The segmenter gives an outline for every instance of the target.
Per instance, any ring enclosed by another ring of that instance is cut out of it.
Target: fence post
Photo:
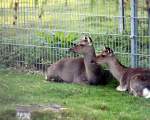
[[[136,67],[137,65],[137,61],[138,63],[137,58],[137,46],[138,48],[137,43],[137,39],[138,31],[138,27],[137,18],[138,20],[137,15],[137,4],[138,4],[137,0],[131,0],[131,65],[132,67]]]
[[[150,37],[150,0],[146,0],[145,3],[146,1],[146,6],[148,7],[146,7],[148,15],[148,34]]]
[[[125,13],[124,9],[125,11],[124,6],[124,0],[119,0],[119,32],[122,33],[123,31],[124,29],[125,31]]]

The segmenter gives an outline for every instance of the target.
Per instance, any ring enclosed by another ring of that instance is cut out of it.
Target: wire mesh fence
[[[102,49],[104,45],[111,47],[116,53],[123,64],[130,66],[132,57],[131,53],[137,57],[136,62],[137,62],[136,66],[146,67],[150,67],[150,19],[149,15],[150,5],[150,0],[137,0],[137,17],[133,19],[137,20],[137,33],[136,37],[137,43],[136,53],[132,53],[131,37],[132,25],[131,21],[132,17],[131,12],[131,1],[135,1],[133,0],[90,0],[4,0],[0,0],[0,37],[1,35],[0,44],[0,65],[7,67],[11,66],[16,67],[21,67],[31,69],[45,69],[47,65],[51,64],[60,59],[66,57],[71,57],[78,56],[69,52],[68,48],[72,46],[73,42],[77,40],[83,34],[90,34],[94,41],[95,48],[97,52]]]

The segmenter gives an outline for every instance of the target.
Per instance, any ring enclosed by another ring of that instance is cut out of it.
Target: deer
[[[69,51],[79,53],[83,55],[83,57],[79,57],[75,58],[71,57],[72,58],[66,58],[62,59],[48,67],[46,75],[46,79],[49,81],[59,82],[74,83],[94,85],[97,85],[102,84],[100,85],[106,84],[105,78],[103,78],[103,72],[101,66],[96,63],[93,63],[93,61],[96,57],[96,55],[95,51],[91,37],[85,36],[83,36],[78,43],[71,48],[70,47]]]
[[[109,69],[109,70],[112,74],[117,80],[119,82],[119,86],[115,89],[118,91],[128,91],[135,96],[139,96],[147,98],[150,98],[150,69],[142,68],[135,68],[127,67],[120,63],[120,62],[115,55],[112,49],[108,47],[105,47],[96,57],[95,62],[101,65],[103,64],[107,64]]]

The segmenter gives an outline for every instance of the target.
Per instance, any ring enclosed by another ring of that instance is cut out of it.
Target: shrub
[[[45,69],[47,65],[48,65],[64,57],[68,57],[73,56],[73,54],[69,52],[67,48],[71,47],[73,43],[73,41],[77,39],[78,37],[76,34],[72,33],[66,34],[66,35],[62,32],[57,32],[53,35],[50,35],[44,32],[37,32],[35,37],[37,38],[35,39],[33,39],[31,45],[24,45],[4,44],[1,43],[0,46],[0,63],[5,66],[8,67],[12,66],[13,67],[17,66],[22,67],[22,66],[26,68],[33,69]]]

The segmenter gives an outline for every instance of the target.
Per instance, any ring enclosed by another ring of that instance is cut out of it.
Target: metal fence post
[[[131,0],[131,65],[132,67],[136,67],[137,65],[137,61],[138,63],[137,58],[137,46],[138,48],[137,44],[137,40],[138,30],[137,15],[137,8],[138,0]]]
[[[123,31],[124,29],[125,31],[125,14],[123,13],[125,13],[124,9],[125,11],[124,6],[124,0],[119,0],[119,32],[122,33]]]

